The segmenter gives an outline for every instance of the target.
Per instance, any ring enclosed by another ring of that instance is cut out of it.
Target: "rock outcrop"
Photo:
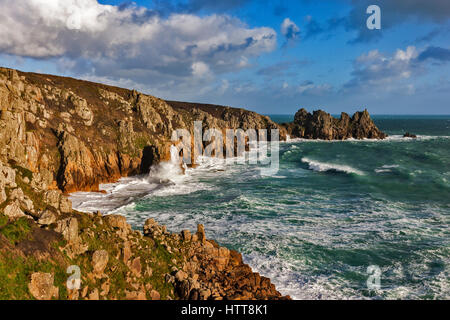
[[[285,129],[272,122],[269,118],[250,111],[219,106],[208,106],[177,102],[169,102],[134,91],[68,78],[40,74],[20,72],[12,69],[0,68],[0,160],[7,161],[14,160],[16,164],[40,176],[39,182],[66,192],[79,191],[98,191],[99,184],[115,181],[121,177],[149,172],[150,166],[160,161],[169,159],[172,133],[176,129],[187,129],[192,135],[194,130],[194,121],[203,121],[203,129],[216,128],[220,130],[231,129],[279,129],[281,138],[286,136]]]
[[[417,135],[409,133],[410,132],[406,132],[403,136],[405,138],[411,138],[416,139],[417,137]]]
[[[379,130],[371,119],[367,109],[362,112],[356,112],[351,118],[347,113],[342,113],[340,119],[336,119],[329,114],[321,110],[315,111],[311,114],[302,107],[295,115],[294,120],[291,124],[286,124],[287,130],[291,137],[310,139],[337,140],[345,140],[350,138],[359,139],[383,139],[388,136]]]

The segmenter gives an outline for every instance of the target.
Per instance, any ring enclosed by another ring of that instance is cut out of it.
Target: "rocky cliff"
[[[343,140],[351,138],[358,139],[383,139],[388,136],[379,130],[373,122],[367,110],[361,112],[357,112],[351,117],[346,113],[342,113],[340,119],[336,119],[329,114],[321,110],[315,111],[311,114],[302,108],[295,114],[294,121],[286,126],[288,133],[291,137],[310,139],[337,140]]]
[[[211,128],[225,129],[248,128],[279,128],[283,137],[286,131],[274,123],[267,117],[246,110],[215,106],[207,109],[204,105],[194,105],[186,103],[169,103],[155,97],[134,91],[68,78],[31,73],[25,73],[10,69],[0,68],[0,105],[1,109],[0,134],[1,159],[5,162],[13,159],[19,165],[32,171],[36,177],[53,188],[57,188],[65,192],[81,190],[98,190],[99,183],[115,181],[120,177],[148,172],[150,165],[169,158],[172,133],[174,129],[186,129],[193,133],[193,121],[203,121],[204,130]]]
[[[207,239],[202,225],[194,235],[186,230],[179,234],[171,234],[151,219],[146,222],[143,233],[131,229],[123,217],[75,212],[66,192],[85,190],[97,191],[99,183],[116,181],[119,177],[148,172],[151,165],[169,158],[172,131],[182,127],[193,133],[193,121],[201,120],[204,128],[279,128],[283,137],[286,131],[266,117],[241,109],[173,102],[169,103],[155,97],[137,92],[69,78],[22,72],[0,67],[0,299],[282,299],[270,280],[252,272],[238,253],[219,246],[213,241]],[[68,289],[65,282],[71,274],[82,281],[79,289]]]

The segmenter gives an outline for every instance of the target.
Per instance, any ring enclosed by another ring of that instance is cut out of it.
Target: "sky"
[[[282,0],[276,1],[254,0],[153,0],[144,1],[100,0],[0,0],[0,65],[24,71],[46,73],[75,77],[141,91],[164,99],[217,104],[246,108],[265,114],[294,114],[301,106],[310,111],[320,109],[335,114],[343,111],[350,113],[367,108],[371,114],[450,114],[450,0]],[[366,12],[369,5],[378,5],[381,10],[381,29],[368,30],[366,21],[371,15]]]

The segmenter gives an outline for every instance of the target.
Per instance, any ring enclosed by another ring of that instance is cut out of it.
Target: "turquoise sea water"
[[[391,136],[385,141],[352,141],[336,142],[314,141],[293,141],[280,144],[280,170],[275,176],[262,177],[257,165],[225,165],[206,158],[198,169],[188,169],[186,176],[171,171],[169,164],[154,169],[149,177],[123,179],[120,183],[104,186],[108,195],[79,193],[72,196],[75,206],[83,210],[101,210],[125,214],[134,227],[141,228],[145,220],[151,217],[175,232],[185,229],[195,230],[197,223],[204,223],[208,238],[216,239],[220,244],[241,252],[246,262],[262,275],[270,277],[280,291],[297,299],[352,299],[356,298],[389,299],[450,298],[450,116],[375,116],[374,120],[379,128]],[[368,278],[367,267],[377,265],[381,271],[379,290],[369,290],[366,283]],[[420,137],[415,140],[400,137],[406,130]],[[276,121],[283,122],[293,119],[287,116],[271,116]],[[161,184],[161,179],[173,182]]]

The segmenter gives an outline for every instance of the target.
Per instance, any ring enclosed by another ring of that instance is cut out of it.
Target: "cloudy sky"
[[[150,0],[144,1],[98,0],[0,0],[0,65],[22,70],[71,76],[135,89],[167,99],[222,104],[246,108],[266,114],[293,114],[301,106],[310,110],[321,108],[333,113],[350,112],[367,107],[372,114],[450,114],[450,0],[283,0],[275,1],[253,0]],[[366,25],[368,5],[376,4],[381,7],[381,30],[369,30]]]

